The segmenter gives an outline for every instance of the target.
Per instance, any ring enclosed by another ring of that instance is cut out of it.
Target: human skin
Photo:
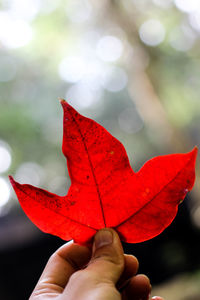
[[[51,299],[60,300],[148,300],[151,289],[150,281],[146,275],[137,275],[138,265],[137,259],[133,256],[124,254],[120,240],[116,232],[112,229],[106,229],[99,230],[95,236],[92,249],[71,242],[66,244],[57,250],[50,258],[29,300],[47,300]],[[164,300],[160,297],[153,297],[154,300]]]

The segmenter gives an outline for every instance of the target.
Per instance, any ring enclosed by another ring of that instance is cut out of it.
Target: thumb
[[[105,228],[98,231],[94,238],[93,248],[93,252],[92,257],[87,268],[87,270],[93,273],[93,275],[103,281],[108,281],[112,282],[116,284],[120,277],[123,271],[124,267],[124,260],[123,249],[118,235],[113,229]]]

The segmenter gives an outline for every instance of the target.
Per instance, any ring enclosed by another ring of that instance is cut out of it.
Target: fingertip
[[[119,289],[123,288],[124,284],[126,285],[126,281],[128,280],[135,275],[136,275],[137,272],[139,267],[139,263],[136,257],[132,255],[130,255],[124,254],[124,269],[122,274],[117,284],[117,285]]]
[[[101,229],[95,234],[93,242],[93,248],[92,246],[93,252],[93,256],[99,256],[99,254],[103,254],[101,253],[105,251],[109,254],[114,251],[117,256],[122,256],[123,254],[123,249],[118,235],[116,231],[111,228],[105,228]]]
[[[107,244],[117,243],[121,245],[121,242],[119,237],[117,233],[114,229],[110,228],[102,228],[95,234],[93,242],[94,242],[95,248],[99,248]]]
[[[135,281],[136,279],[138,283],[145,285],[149,285],[151,288],[151,285],[149,277],[143,274],[139,274],[135,276]]]
[[[151,286],[149,278],[145,275],[141,274],[135,276],[130,279],[129,283],[124,290],[123,293],[125,293],[126,297],[129,298],[133,297],[134,294],[134,300],[138,300],[141,299],[145,300],[149,299],[149,297],[151,290]]]
[[[124,255],[125,261],[125,268],[130,269],[131,269],[132,273],[132,275],[135,275],[137,273],[139,266],[139,262],[137,258],[133,255],[126,254]]]
[[[113,242],[113,231],[110,229],[105,228],[100,230],[95,234],[94,240],[94,244],[93,251],[94,252],[103,247],[103,246],[107,246],[112,244]]]

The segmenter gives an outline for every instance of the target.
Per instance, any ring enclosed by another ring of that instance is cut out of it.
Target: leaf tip
[[[58,99],[62,106],[63,106],[68,102],[66,100],[60,97],[58,97]]]
[[[198,148],[199,147],[195,146],[190,153],[195,163],[197,156],[198,152]]]
[[[199,147],[195,146],[192,151],[194,154],[196,156],[198,152],[198,148]]]
[[[10,182],[12,185],[13,187],[15,185],[15,181],[13,177],[11,175],[7,176],[9,177]]]

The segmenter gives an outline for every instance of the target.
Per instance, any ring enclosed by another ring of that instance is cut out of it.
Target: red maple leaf
[[[58,236],[65,240],[73,239],[77,242],[82,243],[89,242],[98,229],[105,227],[112,227],[117,231],[123,241],[132,243],[141,242],[154,237],[163,231],[172,221],[177,213],[178,205],[184,198],[187,192],[192,189],[195,178],[195,163],[197,152],[196,146],[191,152],[184,154],[175,154],[157,157],[147,161],[141,169],[136,173],[131,168],[124,146],[100,125],[94,121],[81,115],[63,99],[61,102],[64,110],[64,117],[63,152],[67,160],[67,164],[71,181],[71,185],[66,196],[59,196],[28,184],[19,184],[10,176],[11,182],[23,209],[27,215],[41,230]]]

